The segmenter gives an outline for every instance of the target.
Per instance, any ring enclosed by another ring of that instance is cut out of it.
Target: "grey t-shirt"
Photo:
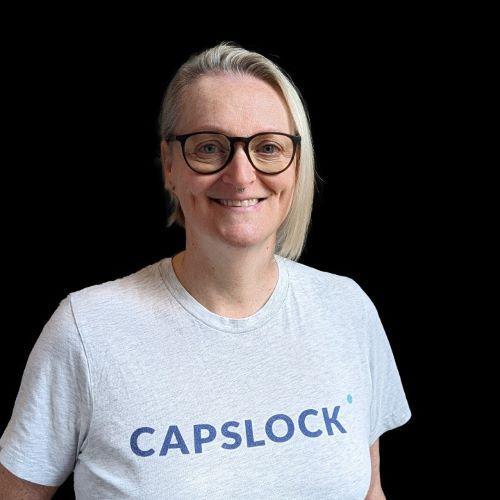
[[[29,356],[11,418],[1,438],[0,463],[17,476],[43,485],[61,485],[73,470],[76,499],[131,498],[207,499],[305,498],[364,499],[370,483],[371,469],[369,446],[383,433],[406,423],[412,417],[390,345],[373,302],[353,279],[322,271],[275,254],[280,274],[270,299],[253,315],[235,320],[215,314],[194,299],[180,283],[168,257],[124,277],[67,294],[44,327]]]

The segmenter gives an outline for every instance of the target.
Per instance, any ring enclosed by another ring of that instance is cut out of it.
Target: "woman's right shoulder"
[[[140,302],[146,300],[154,294],[162,287],[160,271],[159,268],[164,259],[148,265],[126,275],[122,276],[72,291],[61,301],[73,309],[73,313],[80,311],[89,314],[111,308],[114,310],[139,306]]]

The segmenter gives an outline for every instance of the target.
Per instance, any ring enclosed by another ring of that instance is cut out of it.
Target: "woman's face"
[[[167,143],[163,140],[161,146],[166,183],[174,187],[185,217],[186,238],[206,239],[205,243],[224,243],[231,246],[245,247],[270,244],[274,248],[276,232],[289,210],[296,178],[297,154],[288,169],[278,175],[265,175],[255,170],[243,151],[244,143],[235,143],[235,153],[230,163],[221,171],[208,175],[200,175],[190,169],[183,158],[181,144],[177,141]],[[241,77],[224,75],[204,76],[188,88],[184,96],[181,117],[174,133],[178,135],[201,131],[218,131],[227,135],[247,137],[262,131],[275,131],[294,134],[284,101],[270,85],[258,79],[249,76]],[[222,206],[210,198],[225,199],[267,198],[250,210],[236,210]],[[242,193],[236,189],[246,187]]]

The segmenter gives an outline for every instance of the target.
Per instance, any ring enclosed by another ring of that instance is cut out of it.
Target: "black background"
[[[419,430],[424,411],[419,398],[430,344],[436,345],[435,301],[436,285],[428,285],[444,260],[436,242],[443,230],[442,217],[435,212],[434,202],[442,186],[438,150],[443,68],[447,44],[437,44],[432,25],[406,13],[395,20],[383,13],[332,17],[331,25],[309,21],[309,36],[291,25],[288,30],[216,29],[172,29],[177,22],[169,18],[127,21],[111,17],[103,22],[99,16],[70,16],[62,24],[46,13],[42,23],[33,14],[28,23],[21,23],[12,30],[4,63],[6,90],[3,105],[6,125],[3,186],[5,207],[3,246],[7,256],[3,276],[7,292],[5,323],[10,325],[3,338],[2,389],[1,430],[9,419],[27,358],[45,322],[68,292],[129,274],[184,247],[183,231],[166,227],[166,198],[155,158],[158,153],[157,121],[164,89],[180,64],[192,53],[228,39],[267,56],[286,70],[302,93],[310,113],[319,174],[325,180],[316,196],[310,236],[300,263],[355,279],[376,304],[390,341],[413,415],[409,423],[381,437],[381,476],[386,498],[418,498],[421,472],[420,453],[426,442]],[[73,498],[71,475],[54,498]]]

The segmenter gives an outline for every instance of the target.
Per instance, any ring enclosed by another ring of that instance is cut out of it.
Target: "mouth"
[[[258,202],[250,205],[243,205],[239,206],[237,205],[233,205],[223,204],[221,199],[218,199],[209,197],[210,201],[215,204],[225,209],[228,209],[234,211],[253,211],[259,209],[263,201],[268,198],[256,198]]]

